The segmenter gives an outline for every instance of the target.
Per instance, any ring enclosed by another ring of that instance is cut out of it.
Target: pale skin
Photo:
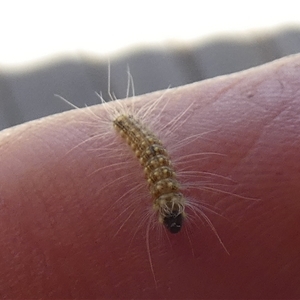
[[[80,143],[92,135],[89,116],[82,110],[75,110],[12,128],[0,133],[0,298],[171,298],[296,298],[300,296],[300,225],[300,88],[300,55],[285,58],[263,66],[229,76],[225,76],[174,89],[165,94],[166,98],[185,99],[166,111],[171,119],[193,102],[193,116],[178,130],[179,140],[189,134],[197,134],[200,128],[212,128],[206,139],[195,139],[189,147],[200,151],[220,153],[225,156],[216,157],[212,156],[199,165],[207,171],[231,178],[235,183],[232,193],[257,200],[248,200],[225,194],[211,193],[210,202],[225,218],[210,213],[210,218],[230,255],[228,255],[212,231],[198,220],[186,231],[173,235],[163,233],[160,238],[150,237],[150,248],[155,280],[149,263],[144,230],[134,231],[142,218],[146,203],[128,218],[129,213],[120,215],[120,205],[115,206],[115,199],[126,192],[127,187],[117,182],[112,189],[98,189],[114,180],[114,157],[109,155],[103,160],[90,150],[94,146],[93,139],[76,147]],[[162,92],[138,97],[138,101],[156,99]],[[195,190],[192,195],[196,200],[203,198],[203,192]],[[95,112],[103,113],[102,106],[97,106]],[[138,168],[132,176],[136,178],[140,172]],[[109,173],[105,165],[112,165]]]

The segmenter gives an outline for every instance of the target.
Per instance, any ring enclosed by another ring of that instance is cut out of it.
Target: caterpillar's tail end
[[[179,232],[181,229],[183,221],[183,217],[182,213],[178,214],[178,212],[174,211],[164,218],[163,223],[170,233],[174,234]]]

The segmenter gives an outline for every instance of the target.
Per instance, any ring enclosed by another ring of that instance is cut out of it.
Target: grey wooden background
[[[168,47],[157,49],[142,49],[111,59],[111,89],[119,99],[126,97],[127,81],[127,66],[131,67],[130,72],[134,78],[135,90],[136,95],[185,84],[224,74],[228,74],[262,64],[287,55],[300,52],[300,28],[293,28],[279,31],[271,34],[265,33],[258,36],[250,35],[244,38],[222,37],[209,42],[196,44],[191,47]],[[99,100],[94,93],[102,91],[104,99],[109,99],[107,92],[108,71],[107,60],[94,60],[85,53],[70,57],[31,68],[21,72],[8,72],[0,69],[0,129],[16,125],[27,121],[70,109],[68,105],[53,95],[59,94],[78,106],[97,104]]]

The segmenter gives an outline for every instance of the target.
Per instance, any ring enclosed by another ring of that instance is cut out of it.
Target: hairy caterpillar
[[[121,224],[115,235],[127,230],[147,230],[145,236],[151,269],[154,277],[153,265],[150,253],[150,238],[149,233],[152,228],[163,228],[157,220],[157,212],[152,207],[153,200],[151,195],[147,190],[147,182],[137,159],[132,153],[120,135],[115,129],[114,123],[124,115],[126,120],[131,116],[141,124],[140,127],[148,127],[151,136],[151,132],[161,140],[163,146],[169,154],[175,167],[177,177],[183,192],[186,197],[184,213],[184,228],[193,223],[198,223],[199,218],[204,220],[214,232],[222,246],[224,246],[208,214],[218,214],[213,202],[205,197],[209,193],[214,192],[235,195],[229,191],[224,190],[224,181],[228,180],[205,166],[205,159],[212,158],[218,161],[223,161],[226,157],[220,153],[213,152],[207,147],[194,148],[189,146],[195,141],[205,140],[211,130],[200,128],[197,134],[188,134],[183,138],[178,139],[178,132],[183,131],[189,133],[190,124],[196,125],[191,108],[198,106],[192,101],[187,101],[184,109],[174,117],[169,117],[167,112],[186,99],[173,95],[173,90],[168,90],[164,93],[160,93],[155,100],[146,98],[143,103],[137,100],[124,101],[119,99],[112,103],[107,103],[102,99],[103,114],[99,115],[91,108],[86,110],[91,120],[90,124],[95,133],[89,139],[96,141],[97,146],[94,147],[92,154],[96,159],[104,160],[111,156],[117,162],[113,165],[107,165],[94,171],[89,177],[98,172],[113,173],[115,177],[107,184],[101,186],[101,190],[105,189],[114,192],[122,186],[123,194],[117,197],[113,196],[109,199],[102,199],[107,202],[106,214],[110,214],[115,208],[120,212],[116,220]],[[195,190],[207,192],[203,197],[195,198]],[[138,219],[136,228],[131,228],[130,218]],[[196,227],[194,225],[189,227],[194,231]],[[185,219],[185,212],[188,213]],[[133,173],[138,175],[133,177]],[[83,139],[82,143],[87,142]]]
[[[113,122],[116,129],[127,142],[130,146],[143,167],[149,185],[149,189],[153,199],[153,209],[159,213],[159,221],[164,224],[171,233],[177,233],[180,231],[185,214],[185,200],[183,195],[180,191],[180,185],[176,179],[176,175],[170,158],[166,148],[163,145],[159,139],[142,124],[131,116],[121,115],[113,121]]]

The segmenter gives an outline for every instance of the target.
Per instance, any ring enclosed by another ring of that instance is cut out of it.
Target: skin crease
[[[221,215],[206,212],[230,254],[226,253],[211,228],[194,217],[179,234],[172,235],[156,228],[149,231],[149,245],[155,279],[151,271],[146,243],[147,211],[151,202],[134,195],[118,199],[143,179],[142,170],[135,158],[122,169],[118,164],[121,160],[103,150],[103,144],[94,138],[75,147],[95,133],[95,126],[91,126],[90,116],[83,110],[74,110],[4,130],[0,134],[0,298],[166,298],[300,298],[300,225],[300,156],[299,152],[300,138],[300,55],[295,55],[246,71],[170,90],[162,96],[169,101],[162,122],[166,122],[193,103],[187,119],[177,130],[176,140],[198,133],[201,128],[211,129],[205,136],[174,152],[174,158],[197,152],[215,152],[223,155],[208,155],[206,159],[187,165],[179,165],[226,176],[232,180],[224,190],[253,200],[241,198],[228,194],[191,189],[187,195],[198,201],[205,198]],[[161,97],[162,91],[136,98],[137,104]],[[101,106],[95,106],[92,110],[100,116],[105,112]],[[127,151],[127,145],[120,138],[119,143]],[[173,145],[169,139],[165,147]],[[121,177],[129,173],[129,177]]]

